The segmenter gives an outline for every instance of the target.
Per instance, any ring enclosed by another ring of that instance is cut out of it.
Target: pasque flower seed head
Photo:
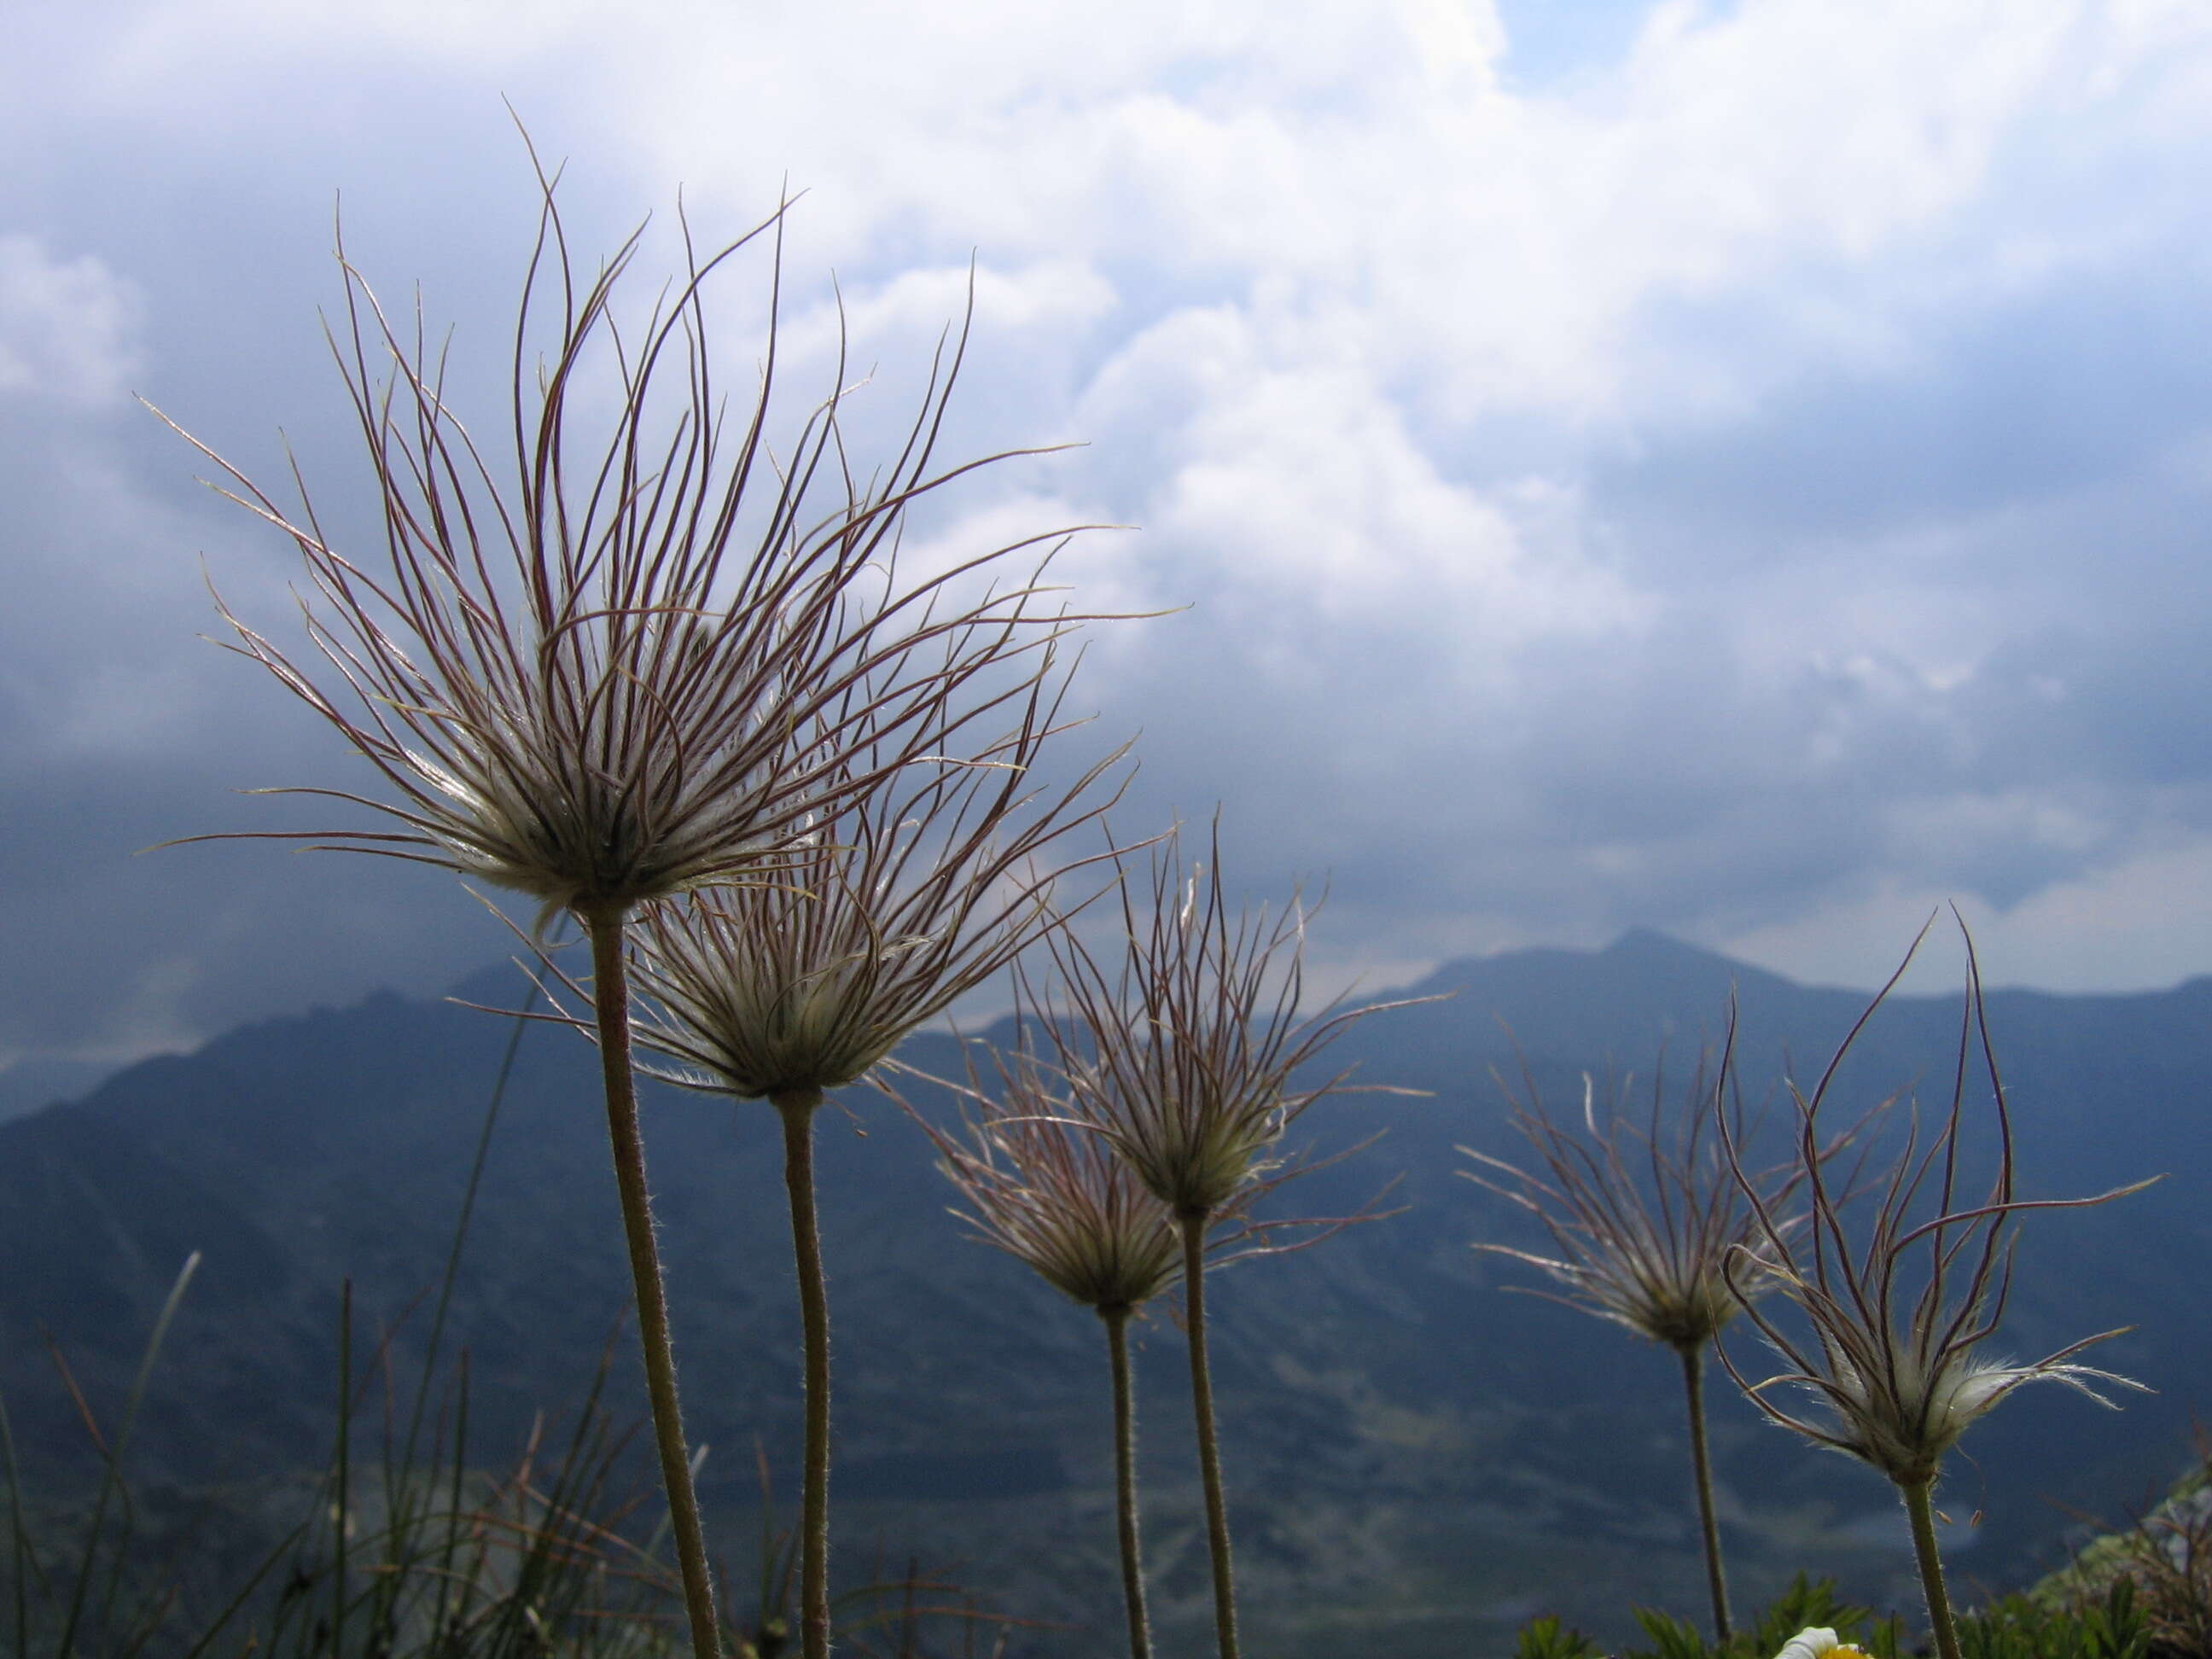
[[[1848,1224],[1849,1196],[1834,1191],[1817,1158],[1819,1121],[1845,1056],[1913,959],[1911,951],[1862,1016],[1808,1097],[1793,1087],[1808,1222],[1787,1226],[1742,1164],[1725,1121],[1721,1127],[1738,1180],[1759,1221],[1759,1238],[1731,1254],[1729,1280],[1746,1298],[1746,1316],[1784,1363],[1781,1373],[1753,1382],[1722,1352],[1731,1374],[1768,1417],[1821,1445],[1870,1463],[1904,1489],[1924,1492],[1966,1428],[2016,1389],[2034,1382],[2057,1382],[2109,1406],[2094,1384],[2140,1388],[2130,1380],[2071,1362],[2075,1354],[2120,1332],[2094,1334],[2027,1364],[1991,1360],[1982,1349],[2002,1320],[2009,1285],[2015,1218],[2026,1212],[2097,1205],[2141,1189],[2148,1182],[2081,1200],[2025,1200],[2016,1197],[2013,1121],[1991,1046],[1977,961],[1968,938],[1966,990],[1948,1109],[1925,1141],[1916,1114],[1862,1228]],[[1965,1193],[1966,1108],[1977,1076],[1985,1086],[1996,1142],[1986,1190]],[[1784,1407],[1773,1397],[1784,1389],[1810,1396],[1826,1409],[1810,1417]],[[1768,1293],[1802,1315],[1794,1329],[1756,1299]]]
[[[731,418],[705,304],[708,288],[743,249],[780,240],[784,209],[720,252],[693,258],[683,278],[627,336],[617,304],[637,234],[592,276],[572,261],[550,179],[541,173],[543,212],[514,337],[509,456],[477,440],[446,403],[446,348],[429,345],[422,318],[393,318],[340,250],[346,310],[331,337],[379,494],[381,568],[340,546],[306,495],[289,509],[202,444],[230,482],[225,492],[293,539],[312,587],[301,606],[314,663],[222,608],[240,650],[327,720],[382,778],[384,795],[306,789],[383,814],[389,827],[266,835],[436,864],[559,908],[617,915],[642,902],[755,871],[780,847],[902,764],[939,748],[953,687],[1067,626],[1032,581],[972,593],[980,566],[1065,534],[1027,538],[903,586],[895,573],[900,522],[915,500],[994,459],[943,466],[934,447],[965,346],[964,328],[940,346],[916,414],[890,463],[872,475],[854,470],[840,422],[848,386],[841,359],[830,392],[773,450],[769,424],[781,407],[773,323],[753,397]],[[863,713],[871,765],[839,736]]]

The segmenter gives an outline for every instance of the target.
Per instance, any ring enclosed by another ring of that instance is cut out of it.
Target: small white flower
[[[1859,1655],[1865,1651],[1855,1644],[1840,1643],[1834,1629],[1827,1627],[1807,1627],[1790,1638],[1777,1656],[1775,1659],[1820,1659],[1831,1654]]]

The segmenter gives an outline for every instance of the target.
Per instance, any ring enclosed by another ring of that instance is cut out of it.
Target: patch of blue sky
[[[1565,91],[1606,73],[1626,60],[1660,4],[1660,0],[1492,0],[1508,40],[1501,70],[1504,82],[1510,89],[1526,94]],[[1702,22],[1725,17],[1735,11],[1735,0],[1691,0],[1693,15]]]

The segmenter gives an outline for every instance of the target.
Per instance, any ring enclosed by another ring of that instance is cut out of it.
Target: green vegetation
[[[395,1380],[390,1331],[364,1350],[357,1339],[349,1286],[341,1298],[331,1456],[319,1476],[276,1494],[276,1536],[234,1583],[210,1583],[186,1554],[200,1528],[252,1529],[251,1516],[204,1512],[159,1539],[147,1536],[128,1473],[134,1428],[154,1389],[165,1342],[200,1264],[194,1255],[179,1275],[145,1344],[132,1389],[112,1434],[85,1408],[85,1427],[103,1472],[86,1512],[34,1501],[20,1466],[4,1404],[0,1400],[0,1445],[7,1485],[0,1564],[0,1615],[11,1653],[56,1659],[665,1659],[687,1649],[684,1583],[668,1550],[667,1524],[646,1525],[642,1492],[628,1488],[635,1432],[615,1423],[600,1402],[613,1345],[564,1429],[542,1418],[509,1462],[484,1464],[470,1436],[471,1376],[465,1350],[441,1385],[433,1373],[493,1128],[503,1104],[516,1046],[510,1041],[491,1092],[438,1296],[424,1370],[410,1389]],[[900,1573],[873,1572],[830,1600],[834,1631],[855,1659],[951,1659],[989,1652],[1004,1623],[962,1588],[909,1562]],[[736,1659],[777,1659],[793,1632],[793,1534],[778,1524],[763,1454],[757,1572],[750,1604],[724,1599],[716,1612],[720,1650]]]
[[[2064,1607],[2043,1606],[2025,1596],[2009,1596],[1967,1614],[1958,1622],[1961,1650],[1972,1659],[2188,1659],[2203,1650],[2161,1644],[2129,1580],[2116,1580],[2100,1600]],[[1803,1577],[1761,1614],[1753,1628],[1723,1643],[1708,1643],[1692,1626],[1660,1613],[1639,1609],[1636,1616],[1649,1644],[1624,1649],[1610,1659],[1769,1659],[1805,1630],[1828,1630],[1841,1644],[1878,1659],[1893,1659],[1924,1650],[1895,1619],[1877,1619],[1870,1610],[1841,1602],[1831,1581],[1808,1582]],[[1596,1659],[1606,1651],[1552,1617],[1532,1621],[1522,1632],[1514,1659]]]
[[[349,1389],[332,1465],[288,1501],[297,1519],[228,1592],[210,1599],[170,1540],[151,1547],[139,1536],[118,1435],[99,1502],[88,1518],[33,1506],[9,1459],[4,1594],[0,1600],[10,1652],[47,1659],[663,1659],[687,1650],[681,1582],[666,1554],[665,1528],[641,1529],[641,1492],[623,1489],[634,1434],[613,1425],[593,1391],[562,1430],[548,1425],[499,1470],[475,1462],[467,1437],[467,1364],[452,1379],[426,1454],[410,1464],[389,1437],[364,1460],[353,1444],[363,1397]],[[876,1575],[832,1599],[840,1650],[860,1659],[945,1659],[991,1652],[1004,1624],[961,1587],[908,1564],[900,1572]],[[771,1659],[786,1651],[792,1620],[791,1533],[776,1526],[764,1493],[757,1593],[750,1603],[724,1601],[719,1618],[723,1650],[738,1659]],[[410,1403],[387,1398],[380,1402],[386,1431]]]

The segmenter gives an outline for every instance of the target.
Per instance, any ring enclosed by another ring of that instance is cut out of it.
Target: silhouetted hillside
[[[1408,994],[1451,996],[1356,1025],[1328,1060],[1433,1098],[1354,1094],[1316,1107],[1294,1139],[1334,1149],[1384,1128],[1379,1145],[1283,1194],[1287,1211],[1343,1214],[1395,1175],[1406,1213],[1223,1278],[1216,1307],[1224,1439],[1255,1647],[1285,1657],[1389,1644],[1405,1659],[1502,1651],[1516,1622],[1547,1608],[1614,1632],[1632,1601],[1695,1610],[1699,1592],[1672,1357],[1541,1299],[1498,1293],[1524,1278],[1468,1243],[1529,1237],[1500,1202],[1458,1176],[1457,1143],[1515,1157],[1492,1068],[1527,1065],[1557,1109],[1578,1105],[1582,1071],[1688,1073],[1700,1041],[1719,1038],[1734,987],[1746,1089],[1755,1097],[1790,1064],[1808,1086],[1864,999],[1802,987],[1645,932],[1599,952],[1530,951],[1448,965]],[[45,1349],[51,1334],[97,1410],[120,1398],[146,1325],[188,1249],[206,1255],[140,1431],[141,1468],[181,1485],[320,1462],[330,1434],[338,1285],[351,1276],[364,1352],[384,1324],[400,1376],[419,1364],[422,1291],[437,1279],[510,1023],[467,1008],[391,996],[255,1026],[112,1078],[83,1101],[0,1125],[0,1372],[19,1443],[49,1468],[83,1443],[77,1413]],[[1036,1638],[1037,1654],[1110,1653],[1115,1625],[1103,1349],[1096,1321],[961,1232],[920,1132],[870,1090],[825,1117],[821,1177],[837,1346],[840,1548],[917,1549],[1028,1613],[1083,1626]],[[2211,1253],[2202,1178],[2212,980],[2151,996],[1991,995],[1989,1013],[2015,1106],[2026,1189],[2069,1196],[2166,1170],[2174,1178],[2120,1206],[2031,1218],[2003,1349],[2029,1358],[2107,1325],[2139,1325],[2097,1358],[2161,1390],[2115,1416],[2060,1389],[2026,1390],[1970,1436],[1948,1501],[1984,1521],[1959,1558],[1963,1575],[2011,1583],[2057,1558],[2064,1504],[2113,1512],[2172,1472],[2212,1346],[2199,1281]],[[623,1313],[627,1286],[590,1049],[568,1032],[528,1030],[496,1128],[452,1316],[476,1374],[471,1443],[503,1456],[537,1410],[576,1398]],[[754,1437],[787,1470],[798,1436],[798,1348],[774,1119],[765,1108],[656,1091],[646,1110],[688,1412],[726,1550],[750,1547]],[[1800,1568],[1838,1572],[1860,1597],[1912,1594],[1893,1497],[1872,1474],[1810,1452],[1729,1397],[1717,1399],[1716,1449],[1744,1600]],[[1178,1334],[1156,1316],[1139,1358],[1149,1530],[1169,1637],[1199,1618],[1206,1588]],[[1954,998],[1899,999],[1869,1032],[1842,1085],[1860,1103],[1912,1080],[1942,1098],[1961,1011]],[[957,1065],[950,1038],[923,1036],[902,1054],[930,1072]],[[506,1002],[522,987],[511,967],[470,981],[470,1000]],[[614,1367],[623,1409],[642,1409],[627,1330]]]

